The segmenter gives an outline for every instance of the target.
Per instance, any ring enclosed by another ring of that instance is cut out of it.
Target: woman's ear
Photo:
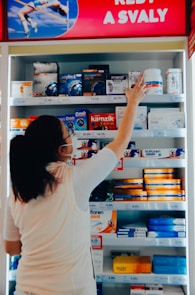
[[[65,155],[65,150],[63,146],[59,146],[58,149],[58,154],[60,157],[64,157]]]

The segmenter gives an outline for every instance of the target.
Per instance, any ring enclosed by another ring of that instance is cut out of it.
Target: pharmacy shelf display
[[[93,40],[83,41],[85,40],[53,43],[43,42],[38,46],[30,42],[26,44],[8,43],[9,72],[8,95],[7,103],[8,113],[8,120],[15,118],[24,118],[44,114],[60,115],[71,114],[77,109],[86,109],[91,113],[115,113],[115,106],[125,106],[126,99],[124,94],[103,95],[57,96],[42,96],[16,95],[12,92],[13,82],[33,80],[33,62],[46,63],[56,62],[59,66],[60,74],[81,73],[83,69],[88,69],[90,65],[109,65],[109,72],[116,75],[125,74],[136,71],[142,72],[146,69],[157,68],[161,70],[163,82],[163,94],[148,94],[139,105],[147,107],[147,114],[155,109],[157,113],[161,109],[162,114],[167,114],[170,110],[184,114],[185,125],[173,128],[148,128],[144,130],[133,130],[132,139],[136,145],[136,150],[178,148],[185,150],[185,156],[181,157],[165,159],[142,157],[124,157],[124,169],[114,171],[108,176],[107,180],[143,177],[143,169],[148,168],[173,168],[181,180],[182,189],[185,193],[185,197],[180,201],[139,201],[128,201],[90,202],[90,209],[94,211],[102,210],[109,211],[116,210],[119,223],[125,221],[129,222],[146,220],[147,218],[165,215],[186,219],[186,237],[178,238],[153,238],[149,237],[135,238],[120,238],[115,234],[102,234],[103,250],[103,271],[97,274],[97,281],[102,283],[106,295],[112,294],[115,287],[122,284],[121,290],[126,294],[132,284],[159,284],[167,286],[180,286],[189,294],[189,279],[190,275],[188,266],[190,262],[188,234],[188,198],[193,197],[187,195],[189,185],[187,175],[188,164],[187,151],[187,134],[186,67],[186,37],[177,37],[169,39],[158,38],[129,39]],[[167,273],[157,274],[152,272],[147,274],[141,273],[118,274],[113,272],[113,261],[111,255],[112,251],[128,251],[138,250],[141,255],[153,257],[153,255],[165,255],[185,256],[187,261],[186,272],[181,274]],[[166,71],[171,68],[180,68],[182,72],[182,93],[166,93]],[[116,130],[76,130],[77,138],[82,139],[90,139],[95,138],[103,142],[111,140],[116,135]],[[11,137],[9,130],[7,130],[7,137]]]

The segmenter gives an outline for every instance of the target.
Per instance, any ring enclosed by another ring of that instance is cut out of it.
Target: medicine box
[[[11,96],[14,97],[25,97],[32,96],[32,86],[33,82],[31,81],[12,81],[11,84]]]
[[[145,295],[145,285],[131,285],[130,288],[130,295]]]
[[[134,123],[134,130],[147,129],[147,106],[138,106]],[[123,117],[124,117],[124,113],[126,108],[125,106],[117,106],[115,107],[116,119],[116,124],[117,130],[119,126]]]
[[[106,93],[107,95],[118,94],[125,94],[125,90],[128,86],[128,75],[126,74],[107,74],[106,79]]]
[[[184,112],[169,112],[165,113],[159,112],[149,112],[148,115],[148,129],[172,129],[185,128],[185,116]]]
[[[59,80],[59,95],[72,96],[82,96],[82,74],[78,74],[61,74]]]
[[[91,210],[90,212],[91,230],[91,234],[107,233],[111,234],[112,233],[116,233],[117,225],[117,211],[115,210]]]
[[[173,159],[175,158],[180,159],[184,159],[185,155],[185,150],[182,148],[163,148],[159,149],[142,149],[142,157],[147,158],[164,159]]]
[[[77,109],[79,110],[75,110],[74,117],[75,115],[75,122],[74,127],[75,125],[75,130],[87,130],[88,128],[88,110],[84,109]]]
[[[84,69],[82,75],[82,82],[83,92],[83,96],[101,95],[105,95],[106,93],[106,76],[105,72],[100,70],[94,69]]]
[[[174,168],[144,168],[143,171],[144,177],[145,179],[152,178],[172,179],[174,176]]]
[[[164,295],[163,288],[163,286],[161,285],[156,285],[158,284],[154,285],[156,284],[151,285],[147,284],[145,287],[145,291],[146,293],[144,294],[149,295]]]
[[[186,232],[184,231],[177,231],[179,232],[175,231],[148,231],[147,233],[147,237],[152,238],[185,238],[186,236]]]
[[[148,190],[161,190],[172,189],[176,190],[176,189],[180,190],[181,188],[181,179],[145,179],[145,189]]]
[[[70,114],[68,115],[64,115],[60,116],[60,115],[56,117],[59,119],[64,123],[68,130],[73,130],[74,132],[75,126],[75,118],[74,114]]]
[[[77,160],[82,159],[86,159],[91,157],[96,154],[97,154],[98,151],[100,146],[100,142],[98,140],[94,139],[76,139],[75,142],[75,153],[73,154],[73,158]]]
[[[133,88],[138,80],[138,79],[141,74],[141,72],[139,71],[131,71],[128,73],[129,87],[129,88]]]
[[[116,117],[115,113],[98,113],[96,114],[89,114],[89,122],[88,120],[89,126],[88,130],[116,130]]]
[[[34,74],[33,79],[33,96],[58,96],[58,73],[41,73],[37,74]]]
[[[141,273],[151,273],[152,269],[152,265],[150,256],[116,256],[113,260],[113,272],[115,273],[122,274]]]

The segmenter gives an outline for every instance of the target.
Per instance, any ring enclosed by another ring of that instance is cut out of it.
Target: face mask
[[[77,137],[74,133],[74,136],[72,136],[72,143],[68,144],[64,144],[60,146],[63,146],[61,147],[72,146],[72,153],[68,154],[64,154],[67,156],[71,156],[69,157],[74,158],[76,157],[76,149],[77,151],[76,146]]]

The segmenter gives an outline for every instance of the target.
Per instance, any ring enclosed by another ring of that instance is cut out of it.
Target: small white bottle
[[[166,73],[166,77],[167,93],[170,94],[181,94],[182,92],[182,70],[179,68],[169,68]]]
[[[152,68],[150,69],[146,69],[144,72],[144,81],[146,84],[147,94],[163,94],[163,79],[161,74],[161,70],[156,68]]]

